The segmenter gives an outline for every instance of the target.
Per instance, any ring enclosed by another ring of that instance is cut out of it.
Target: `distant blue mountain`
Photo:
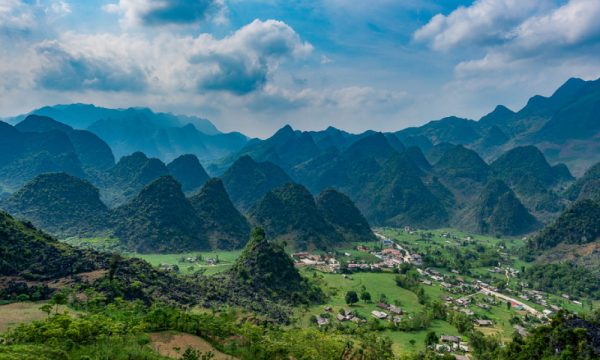
[[[221,133],[209,120],[192,116],[176,115],[168,113],[156,113],[146,108],[111,109],[84,104],[46,106],[29,113],[49,117],[73,128],[89,130],[108,143],[117,159],[137,151],[143,152],[149,156],[158,158],[164,161],[170,161],[185,153],[196,155],[203,163],[211,162],[237,152],[247,143],[248,139],[245,135],[236,132],[230,133]],[[9,119],[4,119],[13,125],[20,122],[28,115],[22,115]]]

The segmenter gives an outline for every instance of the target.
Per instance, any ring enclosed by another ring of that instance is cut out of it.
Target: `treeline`
[[[571,263],[562,263],[560,264],[536,264],[529,268],[523,273],[522,277],[524,281],[528,282],[531,288],[551,293],[560,294],[567,294],[578,297],[600,299],[600,276],[590,271],[584,267]]]

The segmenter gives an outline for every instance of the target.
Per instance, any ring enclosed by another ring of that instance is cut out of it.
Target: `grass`
[[[82,248],[88,248],[100,251],[120,251],[120,242],[118,238],[104,237],[81,238],[75,237],[71,237],[61,240],[61,241],[66,243],[72,246]]]
[[[162,264],[177,265],[181,274],[191,274],[197,271],[203,271],[207,275],[218,273],[226,270],[230,268],[234,262],[241,254],[241,250],[235,251],[222,251],[200,252],[192,252],[173,254],[151,254],[129,253],[124,253],[125,256],[141,258],[154,266],[159,266]],[[218,263],[214,265],[207,264],[206,259],[219,259]],[[194,262],[185,261],[186,258],[195,258],[201,256],[202,260]]]
[[[371,311],[378,309],[377,305],[380,294],[385,294],[389,303],[392,304],[397,301],[402,309],[409,314],[418,312],[424,309],[423,305],[419,304],[417,296],[411,291],[398,287],[395,282],[395,273],[354,273],[345,278],[340,274],[322,274],[322,281],[330,296],[327,305],[333,307],[333,312],[337,313],[340,308],[349,309],[355,311],[369,319],[372,318]],[[398,355],[406,354],[420,351],[425,349],[424,339],[427,331],[434,331],[438,334],[458,335],[458,331],[451,325],[444,321],[437,320],[433,322],[429,329],[415,332],[407,332],[387,330],[380,333],[389,337],[393,342],[393,350]],[[363,286],[371,295],[373,300],[369,304],[362,301],[350,307],[345,302],[345,295],[348,290],[355,290],[360,296]],[[300,313],[300,321],[303,326],[309,326],[310,315],[317,315],[324,312],[323,305],[311,306],[307,311]],[[437,286],[426,287],[426,292],[431,296],[438,296],[442,292]],[[412,338],[416,341],[414,346],[409,343]]]

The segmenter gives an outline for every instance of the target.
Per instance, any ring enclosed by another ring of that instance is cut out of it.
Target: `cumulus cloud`
[[[152,37],[142,33],[101,34],[87,34],[64,32],[51,40],[33,40],[11,47],[12,54],[0,54],[0,60],[3,64],[0,74],[19,74],[22,83],[28,82],[38,88],[56,91],[91,91],[150,92],[156,94],[166,94],[174,92],[205,93],[218,92],[241,96],[263,89],[275,74],[282,63],[302,58],[312,53],[313,47],[306,42],[290,27],[281,21],[270,20],[264,21],[256,20],[226,37],[218,38],[210,34],[201,34],[197,36],[181,35],[169,32],[161,32]]]
[[[417,30],[413,36],[416,41],[427,42],[434,50],[446,50],[461,46],[497,44],[514,38],[513,29],[529,17],[549,9],[554,1],[524,0],[478,0],[468,7],[461,6],[447,15],[437,14],[425,25]]]
[[[173,24],[180,25],[195,24],[204,20],[210,15],[214,15],[219,20],[224,10],[223,0],[119,0],[118,3],[109,4],[104,7],[107,12],[122,14],[124,23],[129,24],[139,24],[147,26],[157,26]]]
[[[0,0],[0,31],[4,33],[28,31],[35,25],[36,21],[35,13],[33,7],[26,3],[20,0]]]
[[[512,74],[516,81],[522,81],[534,67],[538,72],[545,68],[557,67],[566,62],[584,64],[597,56],[600,44],[600,0],[569,0],[565,1],[549,0],[545,1],[531,0],[477,0],[471,6],[458,8],[447,15],[437,14],[425,25],[417,30],[413,35],[414,41],[427,43],[432,49],[439,51],[450,51],[455,50],[460,53],[461,49],[467,47],[479,50],[481,57],[461,60],[455,67],[455,72],[459,77],[478,76],[483,73],[497,72],[506,77]],[[538,62],[543,57],[543,63]]]
[[[37,54],[41,56],[42,65],[38,72],[36,79],[37,85],[46,89],[62,91],[87,90],[114,91],[140,91],[146,89],[146,77],[140,66],[125,66],[121,63],[115,62],[110,58],[102,56],[93,57],[88,54],[78,53],[65,48],[56,41],[50,41],[37,45],[36,50]]]
[[[565,4],[549,12],[528,18],[512,30],[513,35],[511,39],[503,44],[487,49],[486,53],[482,58],[478,59],[463,61],[456,66],[457,74],[462,75],[484,71],[500,71],[522,67],[528,67],[529,63],[543,56],[546,64],[562,63],[576,59],[591,59],[596,58],[600,47],[600,3],[596,0],[570,0]]]
[[[302,41],[300,37],[293,29],[283,22],[274,20],[262,21],[256,20],[237,31],[232,35],[220,40],[215,39],[211,36],[205,36],[198,40],[195,52],[191,59],[191,63],[208,64],[208,71],[199,78],[198,87],[202,90],[218,90],[227,91],[241,95],[257,90],[265,85],[270,74],[275,71],[283,60],[298,58],[308,55],[313,49],[309,43]]]

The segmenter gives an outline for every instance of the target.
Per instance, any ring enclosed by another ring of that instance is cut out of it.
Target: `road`
[[[538,317],[543,316],[543,314],[539,311],[532,307],[516,299],[510,297],[501,293],[484,288],[483,287],[480,291],[480,292],[486,295],[491,295],[501,299],[515,303],[522,306],[524,310]]]

